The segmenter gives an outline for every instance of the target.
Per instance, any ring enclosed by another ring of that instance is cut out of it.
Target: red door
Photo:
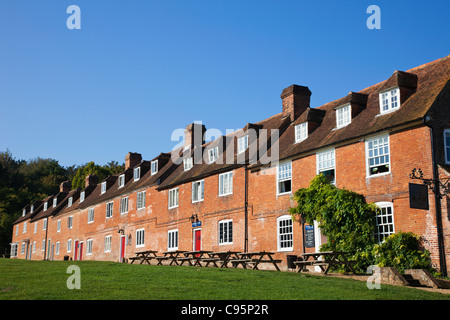
[[[82,258],[83,246],[83,242],[82,241],[79,245],[79,259],[81,262]]]
[[[72,260],[76,261],[78,256],[78,241],[75,241],[74,248],[74,259]]]
[[[201,249],[201,229],[199,229],[194,231],[195,243],[194,250],[196,251],[200,251]]]
[[[124,258],[125,254],[125,244],[126,236],[121,236],[120,253],[120,258],[119,262],[122,262]]]

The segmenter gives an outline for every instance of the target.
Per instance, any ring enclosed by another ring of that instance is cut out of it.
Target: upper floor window
[[[105,193],[107,188],[107,184],[106,181],[104,182],[102,182],[101,187],[101,194]]]
[[[82,191],[80,194],[80,202],[83,202],[85,199],[85,191]]]
[[[217,160],[218,156],[218,147],[214,147],[216,148],[212,148],[208,150],[209,162],[210,163],[212,163]]]
[[[22,216],[25,216],[26,214],[26,209],[23,209],[22,214]]]
[[[183,159],[184,171],[186,171],[190,170],[193,166],[193,159],[192,157],[188,157],[190,158]]]
[[[248,147],[248,135],[246,135],[244,136],[239,138],[238,141],[238,153],[241,153],[245,151]]]
[[[151,162],[151,175],[153,175],[157,173],[158,171],[158,160],[155,160]]]
[[[107,202],[106,209],[106,218],[109,218],[113,216],[113,202],[109,202],[108,204]]]
[[[125,175],[123,174],[119,176],[118,183],[119,188],[123,187],[125,183]]]
[[[57,205],[57,198],[54,198],[53,201],[53,207],[56,207]]]
[[[295,141],[296,143],[300,142],[304,140],[308,137],[308,123],[306,122],[300,124],[295,126]]]
[[[446,164],[450,164],[450,129],[445,129],[444,132],[444,146],[445,158],[445,162]]]
[[[128,203],[129,197],[125,197],[121,199],[120,208],[120,213],[123,214],[128,213]]]
[[[145,208],[145,200],[146,192],[144,191],[142,191],[137,193],[137,209],[141,209]]]
[[[227,172],[229,173],[220,174],[219,177],[219,196],[221,196],[228,195],[233,193],[233,172]]]
[[[385,136],[379,137],[366,140],[366,148],[367,170],[367,176],[372,176],[382,174],[386,174],[390,172],[390,161],[389,140],[389,136],[387,135]]]
[[[317,154],[317,173],[319,174],[323,174],[327,179],[327,180],[333,184],[335,183],[335,150],[333,149],[331,150],[326,151],[318,153]]]
[[[175,188],[170,190],[169,191],[169,209],[173,208],[178,207],[179,195],[179,188]]]
[[[71,207],[73,204],[73,197],[70,197],[68,200],[68,207]]]
[[[48,202],[45,202],[44,205],[44,209],[42,210],[46,211],[48,208]]]
[[[138,181],[140,179],[140,175],[141,169],[142,168],[138,167],[134,169],[134,181]]]
[[[380,108],[380,113],[384,113],[398,109],[400,106],[400,92],[399,88],[395,88],[387,91],[382,92],[379,94]]]
[[[204,180],[199,181],[193,182],[192,183],[192,203],[202,201],[204,200]]]
[[[69,216],[67,220],[67,227],[68,229],[72,229],[73,225],[73,216]]]
[[[88,223],[93,223],[94,221],[94,208],[89,208],[88,211]]]
[[[348,103],[348,105],[336,109],[336,114],[337,128],[340,128],[345,126],[351,123],[351,107]]]
[[[292,191],[292,186],[291,182],[292,174],[292,168],[290,160],[289,162],[282,163],[277,166],[277,194],[279,195],[289,193]]]

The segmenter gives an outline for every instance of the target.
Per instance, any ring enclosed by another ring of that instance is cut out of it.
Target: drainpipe
[[[47,250],[48,244],[48,240],[47,238],[48,234],[49,222],[48,218],[46,218],[47,220],[46,230],[44,231],[46,231],[45,236],[45,246],[43,260],[46,260]]]
[[[245,199],[244,209],[245,213],[245,231],[244,248],[244,252],[248,252],[248,171],[247,164],[245,164],[244,167],[244,171],[245,175],[244,179]]]

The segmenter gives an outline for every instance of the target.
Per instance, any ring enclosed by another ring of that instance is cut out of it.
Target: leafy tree
[[[85,186],[85,177],[90,174],[96,174],[100,182],[102,180],[111,175],[113,175],[122,172],[124,169],[124,165],[119,165],[116,161],[112,161],[103,166],[97,165],[94,162],[90,162],[78,168],[75,173],[72,180],[72,188],[79,188],[83,189]]]

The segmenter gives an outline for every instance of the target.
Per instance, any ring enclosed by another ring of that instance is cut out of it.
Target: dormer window
[[[400,92],[399,88],[392,88],[394,89],[390,89],[387,91],[382,92],[379,94],[380,106],[380,113],[386,113],[392,111],[394,111],[400,107]]]
[[[125,182],[125,175],[123,174],[119,176],[118,181],[118,187],[121,188],[124,186]]]
[[[246,135],[244,136],[239,138],[238,141],[238,153],[241,153],[245,151],[248,147],[248,135]]]
[[[209,159],[209,163],[212,163],[218,159],[218,147],[213,148],[208,150]]]
[[[188,157],[190,158],[183,159],[184,169],[184,171],[186,171],[190,170],[193,166],[193,161],[192,157]]]
[[[80,194],[80,203],[84,201],[85,199],[85,191],[82,191]]]
[[[155,160],[151,162],[151,175],[153,175],[157,173],[158,171],[158,160]]]
[[[53,201],[53,207],[56,207],[57,203],[57,198],[54,198]]]
[[[34,211],[34,205],[32,205],[30,211],[30,213],[33,213]]]
[[[73,197],[70,197],[68,200],[68,207],[71,207],[73,203]]]
[[[44,205],[44,210],[45,212],[48,208],[48,202],[45,202]]]
[[[308,123],[306,122],[300,124],[295,126],[295,141],[296,143],[300,142],[304,140],[308,137]]]
[[[107,185],[106,181],[104,182],[102,182],[101,187],[101,194],[105,193],[106,191]]]
[[[26,214],[26,209],[23,209],[22,216],[25,216]]]
[[[142,168],[138,167],[134,169],[134,181],[138,181],[140,178],[141,169]]]
[[[337,109],[336,110],[336,114],[337,128],[341,128],[346,126],[351,123],[351,107],[349,103],[348,105],[346,105]]]

